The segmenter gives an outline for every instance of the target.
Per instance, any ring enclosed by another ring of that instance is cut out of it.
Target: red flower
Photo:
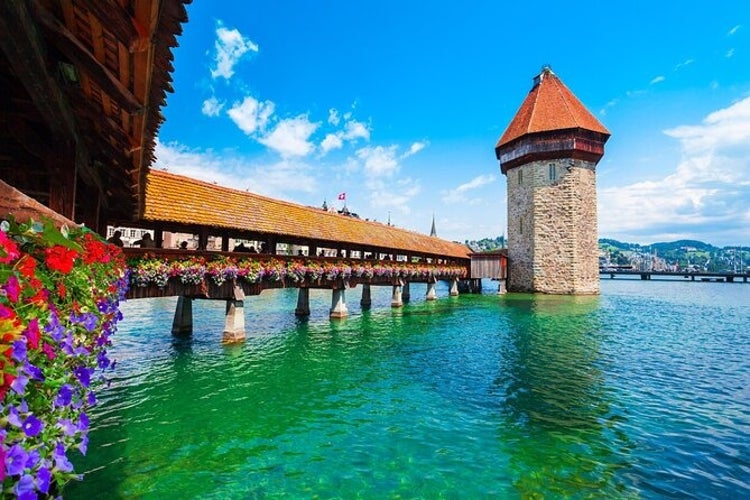
[[[63,282],[61,281],[57,283],[57,292],[60,298],[64,299],[66,297],[67,291],[65,286]]]
[[[63,274],[68,274],[74,266],[75,260],[78,255],[76,251],[59,245],[53,246],[55,247],[45,249],[45,262],[50,269],[61,272]]]
[[[108,245],[100,241],[88,232],[84,237],[84,244],[85,252],[83,259],[86,264],[90,264],[98,262],[103,263],[108,263],[110,260],[110,250],[108,249]]]
[[[17,264],[17,268],[24,278],[30,279],[34,277],[37,263],[35,259],[25,254]]]
[[[0,263],[9,263],[18,258],[20,254],[17,244],[11,239],[7,235],[4,231],[0,230]]]

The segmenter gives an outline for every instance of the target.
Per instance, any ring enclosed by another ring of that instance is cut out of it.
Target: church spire
[[[431,237],[437,237],[435,222],[435,217],[433,212],[432,221],[432,222],[430,234]]]

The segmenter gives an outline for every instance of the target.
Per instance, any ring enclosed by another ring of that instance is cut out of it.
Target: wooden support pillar
[[[230,299],[226,300],[225,329],[224,327],[222,342],[229,343],[241,342],[245,339],[244,302],[243,300]]]
[[[49,208],[69,219],[75,220],[75,208],[77,177],[77,165],[75,155],[75,150],[68,149],[63,151],[57,151],[47,156],[46,161],[50,174],[49,183]]]
[[[193,299],[189,297],[179,296],[176,307],[172,328],[172,335],[188,335],[192,334],[193,327],[192,312],[192,305]]]
[[[435,300],[437,299],[436,288],[436,281],[434,280],[430,280],[427,284],[427,290],[425,298],[425,300],[430,301]]]
[[[449,296],[457,296],[459,295],[458,284],[458,279],[454,277],[451,281]]]
[[[503,295],[507,293],[506,283],[506,279],[501,279],[499,280],[498,291],[498,295]]]
[[[398,308],[403,306],[402,290],[403,282],[399,279],[394,283],[393,288],[391,304],[391,308]]]
[[[362,309],[366,309],[370,308],[372,303],[371,298],[371,284],[362,284],[362,296],[360,302]]]
[[[309,288],[299,288],[297,306],[295,310],[295,316],[310,316],[309,295]]]
[[[410,300],[410,283],[407,281],[405,281],[402,287],[402,299],[404,303],[408,303]]]
[[[198,235],[198,250],[205,250],[207,249],[208,239],[208,234],[206,230],[207,229],[201,228]]]
[[[233,289],[234,299],[230,299],[226,301],[225,325],[222,342],[227,343],[234,343],[243,341],[245,339],[244,300],[245,296],[241,287],[235,284]]]
[[[157,226],[154,230],[154,244],[156,248],[163,248],[164,244],[164,233],[163,229],[159,226]]]
[[[221,244],[221,251],[225,252],[229,251],[229,235],[227,231],[223,231],[221,234],[222,241]]]
[[[332,289],[332,306],[330,312],[330,318],[335,319],[343,318],[348,315],[348,311],[345,300],[345,288],[338,289]]]

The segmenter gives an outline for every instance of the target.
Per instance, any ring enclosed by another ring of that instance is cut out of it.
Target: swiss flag
[[[338,200],[345,200],[346,198],[346,194],[347,193],[343,192],[338,195]]]

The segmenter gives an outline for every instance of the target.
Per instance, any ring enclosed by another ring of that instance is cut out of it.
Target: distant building
[[[604,145],[610,134],[549,68],[545,67],[534,79],[534,85],[495,147],[502,173],[507,176],[509,291],[561,294],[595,294],[599,292],[599,263],[595,169],[604,152]]]

